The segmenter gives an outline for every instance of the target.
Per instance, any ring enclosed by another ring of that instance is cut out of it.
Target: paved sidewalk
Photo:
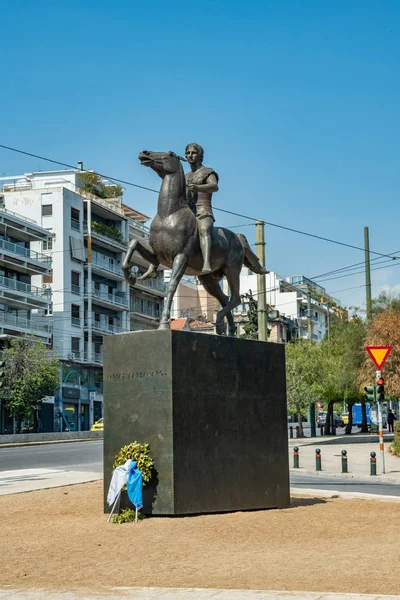
[[[0,471],[0,496],[5,495],[63,486],[79,484],[102,479],[102,474],[97,471],[81,471],[64,468],[52,469],[54,468],[37,468],[35,469],[26,469],[20,470]]]
[[[27,590],[23,591],[9,590],[0,590],[0,600],[106,600],[115,600],[119,599],[134,600],[236,600],[400,600],[400,596],[344,594],[314,592],[237,590],[199,589],[191,588],[126,588],[120,587],[98,593],[84,592],[49,592],[45,590]]]
[[[381,473],[379,446],[378,441],[371,441],[367,438],[361,443],[352,441],[346,435],[339,438],[325,438],[322,444],[320,439],[310,438],[295,440],[290,440],[289,449],[289,462],[291,470],[299,472],[316,472],[315,452],[318,447],[321,451],[322,475],[327,476],[338,476],[348,478],[370,478],[375,481],[400,483],[400,458],[392,454],[388,451],[391,441],[385,440],[385,474]],[[370,454],[373,450],[376,454],[377,476],[370,476]],[[347,450],[348,468],[348,474],[342,474],[341,455],[342,450]],[[293,469],[293,449],[297,445],[299,449],[299,469]]]

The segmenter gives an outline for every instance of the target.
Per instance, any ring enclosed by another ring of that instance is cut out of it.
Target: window
[[[54,249],[53,248],[53,239],[51,236],[49,239],[42,242],[42,247],[43,251],[50,250]]]
[[[72,304],[71,307],[71,324],[75,326],[80,327],[81,323],[80,322],[80,306],[78,305]]]
[[[70,244],[71,258],[78,261],[85,262],[86,259],[84,246],[82,241],[70,236]]]
[[[80,273],[72,271],[71,274],[71,290],[73,293],[80,294]]]
[[[52,204],[43,204],[42,207],[42,216],[52,216]]]
[[[72,337],[71,340],[71,354],[75,355],[74,356],[74,358],[79,358],[80,356],[80,338],[78,337]]]
[[[80,230],[80,212],[79,210],[75,208],[71,208],[71,228],[72,228],[78,231]]]

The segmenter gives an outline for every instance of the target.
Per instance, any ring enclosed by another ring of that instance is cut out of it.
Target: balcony
[[[21,240],[28,241],[38,240],[45,241],[48,237],[48,232],[34,221],[34,220],[14,212],[1,206],[0,207],[0,230],[3,231],[7,230],[8,235],[11,232],[17,232],[16,237]],[[4,190],[5,191],[11,191],[10,189]]]
[[[141,301],[131,300],[131,304],[130,308],[131,312],[133,312],[141,316],[149,317],[158,320],[160,317],[160,310],[158,310],[154,307],[148,307],[143,301],[143,307],[140,302]]]
[[[16,266],[21,272],[28,273],[34,272],[40,274],[47,274],[51,269],[52,261],[51,257],[45,255],[11,242],[1,239],[0,240],[0,262],[4,263],[8,265],[11,263]]]
[[[126,251],[127,243],[119,230],[100,224],[95,221],[92,221],[91,234],[92,238],[100,245],[106,247],[111,247],[115,249],[115,246],[122,251]],[[87,221],[83,221],[83,233],[86,237],[88,234],[88,226]]]
[[[149,279],[147,280],[141,281],[137,281],[135,285],[138,289],[143,288],[149,288],[155,291],[160,293],[160,295],[165,296],[167,292],[167,290],[168,284],[164,282],[157,280],[153,279]]]
[[[22,282],[15,279],[0,276],[0,296],[10,304],[20,307],[25,308],[29,305],[36,307],[42,307],[47,305],[50,303],[51,295],[51,290],[47,288],[40,288],[27,283]]]
[[[128,298],[126,294],[122,292],[117,293],[109,293],[94,289],[92,293],[92,301],[100,305],[107,307],[111,305],[118,310],[128,310],[129,305]],[[89,296],[87,289],[85,288],[84,296],[86,300]]]
[[[43,337],[49,337],[51,334],[51,329],[50,325],[37,323],[29,319],[19,317],[10,313],[0,312],[0,328],[4,330],[22,333],[26,333]]]
[[[109,263],[94,256],[92,259],[92,268],[94,272],[99,272],[103,274],[106,273],[111,276],[110,279],[125,279],[120,265],[116,265],[111,263]]]
[[[93,360],[89,361],[87,352],[85,352],[84,355],[84,360],[85,362],[89,362],[90,364],[94,363],[95,364],[102,365],[103,363],[103,354],[93,352],[92,355],[92,359]]]
[[[107,323],[102,323],[98,321],[92,320],[92,332],[99,333],[103,335],[109,335],[116,334],[122,332],[121,326],[111,325]],[[84,322],[84,329],[87,330],[88,328],[88,322],[86,319]]]

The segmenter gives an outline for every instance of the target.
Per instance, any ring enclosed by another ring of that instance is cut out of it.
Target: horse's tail
[[[244,255],[243,264],[248,268],[254,273],[259,274],[266,274],[270,272],[264,268],[261,264],[258,258],[255,253],[251,250],[250,246],[246,238],[242,233],[236,234],[240,241],[243,247],[244,251]]]

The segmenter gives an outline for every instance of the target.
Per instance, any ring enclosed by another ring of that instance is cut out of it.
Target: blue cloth
[[[143,489],[142,473],[137,467],[137,462],[133,461],[130,467],[128,476],[127,485],[127,493],[130,500],[134,506],[138,509],[142,508],[143,504],[142,499],[142,487]]]

